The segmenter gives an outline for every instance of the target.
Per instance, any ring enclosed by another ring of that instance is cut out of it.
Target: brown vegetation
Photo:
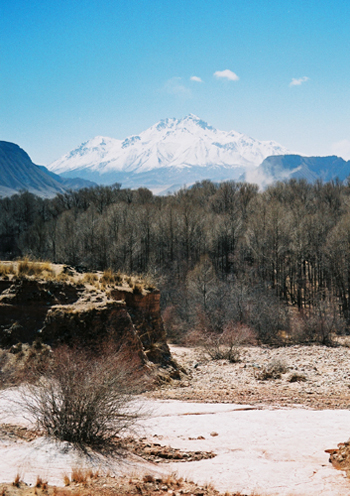
[[[241,358],[242,345],[253,344],[257,342],[253,331],[243,324],[227,324],[222,333],[209,332],[204,329],[200,334],[196,334],[198,344],[202,346],[205,356],[206,356],[214,360],[227,360],[232,363],[239,362]]]
[[[118,347],[127,345],[143,364],[150,361],[168,368],[176,369],[176,365],[172,361],[166,341],[166,334],[161,316],[159,291],[152,287],[148,277],[146,282],[135,276],[126,276],[134,288],[127,285],[122,274],[114,274],[110,269],[103,273],[87,273],[82,276],[77,269],[55,264],[49,265],[56,278],[45,279],[46,269],[39,275],[28,275],[21,278],[17,278],[17,268],[21,262],[2,262],[3,266],[12,267],[12,274],[6,277],[0,277],[0,347],[0,385],[19,383],[23,374],[26,379],[30,377],[31,371],[43,365],[51,349],[61,344],[76,345],[92,348],[100,345],[105,339],[112,339]],[[46,267],[44,263],[25,260],[25,267],[35,266]],[[70,279],[66,283],[58,279],[62,274]],[[26,272],[33,274],[32,268]],[[99,283],[103,277],[104,283]]]
[[[247,496],[243,493],[239,492],[231,493],[227,492],[224,494],[214,489],[211,484],[206,484],[201,486],[191,481],[176,477],[175,475],[153,476],[155,475],[110,477],[102,474],[94,474],[91,476],[87,470],[76,469],[72,471],[79,474],[79,482],[70,482],[63,488],[44,484],[34,489],[34,494],[49,496],[93,496],[130,496],[134,495],[153,496],[178,495],[183,494],[199,496]],[[18,486],[14,486],[10,484],[0,484],[0,493],[4,496],[26,496],[33,495],[33,488],[23,483],[19,482]]]
[[[174,341],[180,342],[188,332],[197,327],[199,315],[205,315],[210,331],[221,332],[229,322],[246,325],[254,331],[260,342],[272,344],[283,342],[317,342],[328,345],[333,343],[335,335],[344,332],[350,322],[350,284],[349,280],[350,254],[348,236],[350,221],[347,205],[350,194],[350,186],[337,182],[309,184],[304,180],[276,184],[260,194],[256,186],[232,181],[217,185],[206,181],[167,197],[156,197],[144,189],[133,191],[112,187],[100,187],[62,194],[51,200],[39,199],[27,192],[0,200],[0,257],[12,260],[26,255],[79,267],[79,271],[90,273],[100,270],[99,281],[90,275],[81,276],[82,283],[105,287],[118,285],[120,281],[136,293],[153,290],[154,284],[143,281],[137,276],[125,276],[121,273],[154,274],[162,293],[162,306],[168,333]],[[20,264],[18,273],[24,278],[39,272],[47,278],[68,279],[69,273],[51,274],[49,266],[28,260]],[[11,277],[11,265],[1,265],[1,277]],[[324,308],[336,318],[324,320]],[[288,310],[296,308],[298,319]]]
[[[22,404],[26,411],[30,413],[36,423],[37,428],[43,432],[60,440],[74,443],[82,447],[87,446],[106,450],[111,446],[118,447],[117,437],[133,428],[142,416],[142,409],[135,399],[135,395],[146,389],[147,379],[143,370],[130,354],[117,349],[112,342],[93,352],[78,348],[72,349],[66,346],[55,348],[52,358],[43,374],[38,377],[36,382],[22,390]]]

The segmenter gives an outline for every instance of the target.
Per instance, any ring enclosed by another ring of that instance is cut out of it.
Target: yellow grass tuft
[[[12,485],[16,487],[20,487],[21,479],[21,477],[19,473],[17,473],[15,478],[12,484]]]
[[[42,478],[39,476],[37,476],[37,478],[35,486],[37,488],[42,488],[42,490],[45,490],[47,488],[48,482],[44,482]]]
[[[96,282],[98,282],[98,278],[97,274],[89,272],[90,273],[85,273],[82,279],[82,283],[85,284],[95,285]]]
[[[63,480],[65,486],[69,486],[71,481],[70,480],[70,479],[68,475],[64,475]]]
[[[25,257],[17,262],[17,268],[16,275],[19,277],[26,277],[33,276],[40,277],[44,279],[52,279],[55,277],[55,273],[53,269],[52,270],[52,265],[48,262],[42,262],[33,260],[29,257]]]
[[[108,269],[104,271],[103,274],[100,279],[100,283],[104,286],[112,286],[116,284],[116,274],[111,270],[113,269]]]
[[[13,264],[11,264],[0,262],[0,277],[7,276],[14,273],[14,269]]]
[[[95,479],[99,477],[100,477],[99,471],[98,468],[95,472],[93,469],[89,469],[87,472],[88,477],[91,479]]]
[[[88,471],[80,468],[73,468],[72,470],[71,477],[71,481],[75,483],[86,483],[88,479]]]
[[[70,280],[70,276],[64,273],[65,272],[60,272],[60,273],[56,275],[55,280],[58,282],[69,282]]]

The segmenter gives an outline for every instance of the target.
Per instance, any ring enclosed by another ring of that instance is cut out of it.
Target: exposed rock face
[[[143,362],[151,361],[164,366],[173,365],[160,312],[160,295],[158,291],[135,294],[131,289],[115,288],[107,292],[65,282],[43,281],[26,278],[0,279],[0,346],[9,348],[19,342],[30,343],[39,340],[54,347],[62,343],[83,345],[93,347],[110,338],[119,346],[126,346],[136,352]]]
[[[125,301],[128,312],[137,331],[148,359],[155,363],[164,363],[171,362],[171,356],[170,351],[166,342],[166,334],[161,316],[160,305],[160,291],[155,291],[145,295],[132,293],[118,289],[111,291],[111,297],[115,300],[120,300]]]

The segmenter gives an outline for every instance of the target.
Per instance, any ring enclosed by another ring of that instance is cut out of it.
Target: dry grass
[[[87,482],[88,478],[88,475],[86,470],[79,468],[73,468],[72,470],[71,477],[71,481],[74,483],[83,483]]]
[[[180,478],[173,474],[163,476],[155,475],[146,475],[142,476],[138,475],[114,477],[107,475],[96,475],[93,471],[93,476],[91,477],[88,470],[82,470],[82,478],[79,473],[78,480],[69,484],[64,488],[59,488],[55,486],[50,486],[44,482],[38,476],[39,485],[34,487],[34,495],[59,496],[130,496],[142,494],[144,496],[164,496],[170,494],[176,495],[185,494],[208,496],[244,496],[244,493],[238,492],[230,492],[220,493],[209,483],[200,486],[189,480]],[[0,496],[33,496],[33,488],[24,484],[20,484],[16,487],[12,484],[0,484]],[[253,496],[259,496],[255,492]]]
[[[64,283],[73,282],[74,282],[74,279],[70,276],[64,273],[65,272],[61,272],[57,274],[55,278],[55,281]]]
[[[272,359],[266,366],[262,368],[262,370],[257,373],[256,374],[256,378],[259,380],[280,379],[283,373],[284,375],[288,370],[288,368],[284,361],[280,359]]]
[[[95,471],[91,468],[87,469],[78,467],[72,469],[71,478],[69,478],[66,474],[64,477],[64,482],[65,486],[69,486],[71,483],[80,484],[85,484],[89,481],[92,481],[99,478],[100,476],[99,470],[95,470]]]
[[[290,376],[288,378],[288,382],[292,383],[297,382],[306,382],[307,380],[307,378],[305,374],[304,373],[296,372],[292,372]]]
[[[96,273],[94,273],[88,272],[90,273],[85,273],[82,279],[82,283],[85,284],[95,285],[98,281],[98,277]]]
[[[65,486],[69,486],[71,481],[70,480],[69,476],[66,474],[65,476],[64,474],[63,481]]]
[[[151,292],[156,289],[156,285],[153,279],[148,275],[143,276],[137,275],[128,275],[122,274],[119,270],[116,274],[110,269],[104,271],[99,280],[99,282],[104,290],[106,287],[117,286],[128,286],[132,289],[134,294],[141,294],[145,291]]]
[[[52,265],[48,262],[42,262],[30,259],[29,257],[22,258],[24,259],[18,261],[17,266],[16,275],[19,277],[32,276],[39,277],[45,279],[51,279],[55,277],[55,273],[53,269],[52,270]]]
[[[129,287],[136,294],[141,294],[145,291],[150,292],[154,291],[156,287],[155,283],[151,276],[147,275],[143,276],[122,274],[120,271],[116,272],[109,268],[103,272],[88,272],[82,275],[79,274],[71,268],[66,266],[58,266],[46,261],[35,260],[27,256],[14,262],[0,261],[0,278],[7,279],[17,278],[22,279],[30,278],[41,280],[85,286],[92,286],[98,290],[104,290],[118,286],[121,287]]]
[[[39,476],[37,476],[37,481],[36,479],[35,487],[38,488],[42,489],[44,491],[46,490],[48,486],[48,482],[46,480],[46,482]]]
[[[104,271],[103,274],[100,279],[100,283],[104,286],[114,286],[117,282],[116,274],[110,269],[108,269]]]
[[[9,276],[9,275],[14,273],[14,269],[13,264],[6,263],[0,262],[0,277]]]
[[[13,262],[0,262],[0,277],[5,277],[14,276],[20,278],[30,277],[32,276],[43,279],[50,280],[54,279],[56,275],[51,263],[46,261],[40,261],[32,259],[29,257],[24,257],[24,258],[12,263]]]
[[[12,485],[16,487],[20,487],[21,479],[21,477],[19,473],[17,473],[13,482]]]

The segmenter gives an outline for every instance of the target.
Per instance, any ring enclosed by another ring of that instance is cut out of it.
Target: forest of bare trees
[[[283,334],[300,341],[317,341],[328,345],[334,332],[345,333],[350,323],[350,186],[337,182],[310,184],[303,180],[292,180],[286,183],[279,183],[260,193],[257,186],[245,183],[227,182],[219,184],[204,181],[190,188],[165,197],[154,196],[148,189],[126,190],[117,185],[109,187],[103,186],[58,195],[52,199],[43,199],[26,192],[0,200],[0,258],[14,259],[25,255],[93,270],[111,269],[131,273],[147,274],[154,278],[162,293],[162,309],[168,332],[173,339],[180,339],[192,329],[204,328],[213,332],[222,332],[227,326],[239,323],[252,328],[261,342],[273,342]]]

